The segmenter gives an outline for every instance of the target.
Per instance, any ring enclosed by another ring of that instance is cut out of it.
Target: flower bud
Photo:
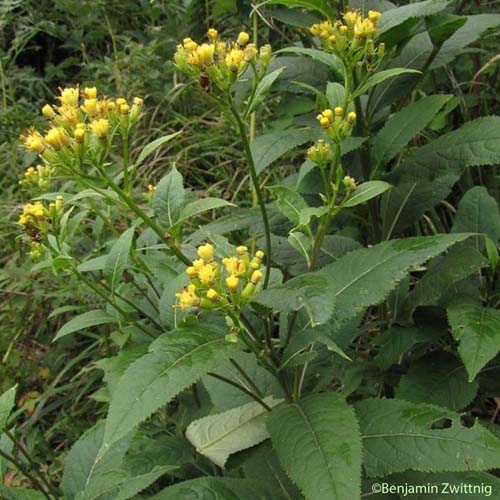
[[[86,99],[96,99],[97,95],[97,91],[96,87],[86,87],[82,92],[83,97]]]
[[[336,109],[334,110],[336,118],[337,117],[342,117],[344,114],[344,109],[341,107],[339,106],[334,108]]]
[[[327,143],[323,140],[319,140],[315,145],[308,149],[308,153],[307,153],[309,160],[319,165],[324,165],[330,160],[331,156],[331,147],[329,143]]]
[[[121,104],[119,108],[120,114],[124,115],[128,115],[130,110],[128,104]]]
[[[217,291],[214,289],[212,288],[208,290],[206,295],[209,300],[216,301],[219,299],[219,295]]]
[[[255,254],[255,257],[260,260],[262,260],[263,259],[265,255],[263,251],[261,250],[257,250]]]
[[[214,257],[214,246],[210,244],[206,244],[199,247],[198,248],[197,253],[200,258],[203,259],[204,262],[209,263],[213,261]]]
[[[190,279],[196,278],[197,274],[197,271],[194,266],[189,266],[186,268],[186,272]]]
[[[102,139],[106,138],[109,132],[110,128],[110,124],[108,120],[106,119],[97,119],[99,120],[95,120],[90,123],[90,129],[93,134],[100,139]]]
[[[214,52],[215,48],[213,44],[208,44],[204,43],[197,48],[197,52],[198,58],[201,64],[207,66],[213,64],[214,60]]]
[[[381,13],[377,11],[369,10],[368,14],[368,18],[372,23],[376,24],[380,18],[382,14]]]
[[[349,112],[347,116],[347,122],[351,124],[355,122],[357,116],[355,112]]]
[[[78,143],[82,143],[84,141],[85,137],[85,130],[80,128],[76,128],[78,129],[75,129],[74,134],[75,139]]]
[[[232,292],[236,292],[238,288],[239,283],[239,279],[235,276],[228,276],[225,281],[227,286],[228,290]]]
[[[207,32],[208,38],[212,41],[213,41],[217,40],[218,36],[218,32],[216,29],[212,28],[209,28]]]
[[[353,190],[356,188],[356,183],[355,179],[349,176],[345,176],[343,179],[343,183],[345,187],[348,191],[352,191]]]
[[[43,106],[42,111],[43,116],[44,116],[49,119],[53,119],[56,115],[56,114],[54,110],[51,105],[47,104]]]
[[[243,46],[247,45],[250,39],[250,35],[248,33],[244,32],[240,32],[237,39],[237,44],[243,47]]]
[[[251,283],[255,285],[260,282],[263,276],[263,274],[261,271],[257,270],[255,270],[252,274],[250,280]]]
[[[260,48],[259,57],[259,59],[263,67],[266,68],[269,64],[271,60],[272,56],[272,49],[270,45],[266,44]]]
[[[238,246],[236,249],[237,254],[241,256],[244,255],[248,252],[248,248],[247,247],[242,245],[243,246]]]

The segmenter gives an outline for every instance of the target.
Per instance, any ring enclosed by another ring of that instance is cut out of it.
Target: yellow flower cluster
[[[213,245],[207,244],[199,247],[197,251],[199,258],[193,261],[191,266],[186,267],[186,271],[191,283],[182,291],[176,294],[177,302],[176,306],[182,309],[193,308],[202,308],[209,309],[239,306],[250,298],[255,292],[258,284],[263,276],[261,269],[264,253],[258,250],[251,259],[246,246],[239,246],[236,250],[237,256],[229,256],[222,259],[220,264],[215,259],[215,249]]]
[[[20,185],[26,187],[32,185],[37,186],[41,189],[45,189],[48,185],[53,174],[54,174],[54,170],[52,166],[39,164],[34,167],[30,167],[26,170],[23,178],[19,182]]]
[[[261,71],[265,72],[272,58],[272,50],[270,46],[266,45],[258,49],[256,45],[250,42],[250,35],[244,31],[240,33],[235,41],[220,41],[218,31],[212,28],[207,31],[208,42],[199,44],[190,38],[185,38],[182,44],[178,45],[174,60],[177,67],[183,72],[200,78],[202,84],[202,76],[208,79],[222,89],[227,89],[250,65],[255,68],[260,63]]]
[[[96,87],[87,87],[82,90],[78,86],[61,89],[57,99],[58,105],[45,104],[42,109],[42,113],[49,121],[49,127],[44,133],[34,128],[29,129],[26,135],[21,135],[20,138],[27,150],[39,154],[46,165],[67,163],[73,155],[81,158],[86,149],[99,147],[100,142],[110,140],[114,131],[119,128],[125,131],[139,119],[141,111],[143,100],[136,97],[130,107],[125,99],[121,97],[113,101],[106,97],[99,98]]]
[[[63,201],[63,196],[57,195],[55,202],[50,202],[47,208],[42,201],[38,200],[34,201],[34,203],[28,203],[23,206],[23,209],[18,221],[19,224],[25,227],[31,227],[42,228],[48,218],[55,219],[62,213]]]
[[[352,129],[352,126],[356,119],[356,112],[349,112],[346,116],[343,107],[335,107],[334,110],[330,109],[326,109],[317,115],[317,119],[320,124],[325,130],[328,136],[336,141],[340,141],[349,135]]]
[[[328,21],[324,21],[320,23],[314,24],[310,27],[310,32],[321,40],[325,49],[335,53],[342,58],[351,57],[356,53],[361,56],[364,51],[368,57],[372,57],[376,55],[380,58],[384,55],[385,47],[383,43],[378,45],[377,51],[375,51],[373,39],[377,36],[377,24],[381,16],[380,12],[370,10],[367,17],[363,16],[359,10],[350,10],[343,14],[343,22],[339,21],[334,22]]]

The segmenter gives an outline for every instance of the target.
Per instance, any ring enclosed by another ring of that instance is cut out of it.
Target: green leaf
[[[181,482],[167,488],[150,498],[150,500],[258,500],[286,500],[282,492],[273,486],[263,481],[244,479],[239,479],[224,477],[212,477],[208,476]]]
[[[300,225],[300,216],[302,210],[309,208],[306,202],[299,193],[285,186],[270,186],[266,188],[277,196],[277,206],[284,216],[297,226]]]
[[[111,323],[116,323],[116,319],[103,310],[93,310],[79,315],[73,318],[62,326],[58,331],[53,341],[55,341],[69,334],[95,326]]]
[[[385,234],[389,235],[403,229],[416,220],[427,210],[433,207],[448,195],[452,187],[458,180],[466,167],[497,164],[500,160],[500,137],[497,131],[500,126],[500,117],[489,116],[475,120],[464,125],[459,129],[444,135],[424,146],[419,148],[385,179],[395,186],[384,197],[383,209]]]
[[[426,23],[427,31],[434,45],[439,46],[449,38],[461,27],[466,23],[467,19],[465,16],[458,16],[444,13],[426,19]]]
[[[368,181],[359,185],[351,194],[347,201],[342,206],[346,208],[355,206],[365,202],[377,196],[378,196],[392,187],[391,185],[385,182],[381,181]]]
[[[486,188],[482,186],[475,186],[467,191],[460,201],[451,232],[467,232],[476,233],[471,240],[474,244],[477,250],[482,251],[484,248],[484,235],[487,235],[494,243],[498,242],[500,235],[500,214],[497,202],[488,192]]]
[[[383,476],[395,472],[402,472],[411,469],[424,472],[459,471],[480,471],[500,467],[500,441],[496,436],[476,422],[472,427],[465,427],[461,422],[459,415],[449,410],[422,403],[415,403],[393,399],[368,399],[355,404],[356,413],[359,419],[364,448],[364,468],[369,477]],[[443,428],[443,423],[452,424]]]
[[[385,11],[382,16],[379,22],[379,32],[381,35],[411,19],[419,18],[436,14],[444,10],[450,2],[447,0],[428,0],[420,2],[414,3]]]
[[[262,103],[266,95],[274,83],[279,77],[285,68],[281,67],[267,75],[260,81],[257,87],[252,101],[246,113],[249,114],[256,110]]]
[[[159,408],[211,370],[240,349],[240,345],[226,342],[223,333],[200,326],[193,326],[179,329],[159,337],[151,344],[149,353],[132,364],[120,379],[109,409],[103,446],[103,452],[119,439],[124,436]]]
[[[201,455],[205,456],[220,467],[224,467],[229,455],[253,446],[269,438],[265,423],[266,416],[269,412],[261,405],[255,401],[222,413],[211,415],[191,423],[186,430],[186,437]],[[282,400],[276,400],[271,396],[264,399],[265,403],[271,407],[278,405]]]
[[[329,0],[266,0],[261,3],[273,5],[274,4],[283,5],[289,7],[299,7],[319,12],[325,17],[329,19],[336,19],[336,12],[330,4]]]
[[[0,435],[1,435],[7,423],[10,414],[14,406],[17,386],[15,386],[4,392],[0,397]]]
[[[342,75],[344,71],[344,67],[342,62],[335,54],[327,53],[321,50],[311,48],[301,47],[297,47],[293,46],[291,47],[287,47],[279,50],[278,53],[292,53],[304,55],[310,57],[314,60],[322,63],[328,66],[338,74]]]
[[[296,147],[315,140],[320,136],[320,131],[313,129],[299,129],[297,130],[286,130],[273,132],[259,136],[251,143],[251,150],[257,173],[260,174],[266,168],[286,153]]]
[[[151,142],[145,146],[139,155],[135,163],[136,167],[140,165],[146,158],[156,151],[159,147],[168,142],[180,134],[180,131],[159,138]]]
[[[422,72],[417,70],[406,68],[393,68],[378,72],[368,78],[366,82],[356,89],[353,93],[351,97],[353,99],[362,95],[368,90],[373,87],[379,84],[388,79],[404,74],[417,74]]]
[[[213,12],[212,14],[214,18],[216,18],[223,15],[227,15],[229,13],[234,14],[238,12],[237,0],[214,0],[213,8]]]
[[[329,277],[323,274],[317,273],[309,273],[290,279],[285,284],[262,291],[252,298],[253,301],[266,306],[274,310],[282,312],[292,312],[304,309],[308,316],[312,327],[325,322],[331,317],[335,306],[334,285]]]
[[[184,203],[185,193],[182,176],[173,164],[171,171],[161,179],[156,188],[153,200],[153,208],[156,216],[161,226],[166,229],[172,227],[177,221]]]
[[[342,323],[362,312],[368,307],[382,302],[412,268],[421,264],[443,252],[454,244],[467,238],[470,235],[437,235],[428,237],[419,237],[388,241],[371,247],[353,251],[340,258],[335,262],[324,267],[319,273],[329,277],[335,288],[334,294],[336,302],[333,317],[334,321]]]
[[[438,68],[449,63],[458,56],[463,54],[463,49],[480,38],[488,29],[496,27],[500,25],[500,14],[496,13],[480,14],[468,16],[465,24],[460,28],[447,40],[443,44],[437,55],[431,64],[430,69]]]
[[[162,467],[158,466],[154,467],[152,471],[141,475],[125,479],[118,487],[116,500],[126,500],[133,497],[155,482],[164,475],[177,469],[177,465],[171,465]]]
[[[127,264],[130,250],[131,248],[134,236],[134,228],[130,228],[120,235],[113,245],[110,252],[105,261],[103,271],[104,276],[110,285],[111,290],[115,290],[120,281]]]
[[[301,209],[299,215],[299,226],[307,226],[310,222],[313,217],[320,218],[328,213],[328,207],[324,206],[318,207],[309,207]]]
[[[438,351],[430,353],[412,363],[407,373],[403,375],[397,388],[395,394],[397,398],[418,403],[429,403],[455,410],[459,410],[467,406],[476,395],[478,388],[478,382],[470,383],[467,378],[467,374],[463,366],[453,354]]]
[[[181,211],[174,227],[191,218],[201,213],[218,208],[230,206],[234,207],[235,205],[225,200],[217,198],[211,197],[207,197],[196,200],[186,205]]]
[[[0,484],[0,495],[3,500],[46,500],[46,496],[39,491],[26,488],[18,487],[8,487]]]
[[[361,478],[361,442],[358,425],[353,410],[338,393],[313,394],[293,403],[286,403],[275,408],[267,420],[268,429],[279,460],[291,478],[299,487],[307,499],[322,499],[341,500],[359,498]]]
[[[451,99],[452,95],[435,95],[424,97],[418,101],[414,102],[395,114],[386,122],[384,126],[372,140],[372,150],[374,166],[375,171],[379,165],[384,165],[402,151],[409,141],[427,127],[441,108],[445,104]]]
[[[326,97],[329,105],[331,109],[333,109],[338,106],[343,107],[345,103],[345,87],[337,82],[328,82],[326,88]],[[349,108],[346,112],[351,110]]]
[[[458,349],[459,354],[466,368],[469,375],[469,380],[473,380],[479,372],[500,350],[500,311],[490,308],[486,308],[479,305],[471,304],[459,304],[448,307],[447,312],[452,334],[459,344]]]

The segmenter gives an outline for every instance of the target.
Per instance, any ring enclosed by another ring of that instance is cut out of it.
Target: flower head
[[[60,89],[60,95],[58,98],[63,106],[77,107],[79,98],[79,91],[78,87],[74,88],[69,87],[69,88]]]
[[[102,139],[106,138],[109,132],[110,128],[110,124],[108,120],[106,119],[97,119],[99,120],[95,120],[90,123],[90,129],[93,134],[100,139]]]
[[[28,136],[21,135],[20,138],[24,145],[27,150],[31,152],[40,153],[45,149],[45,142],[42,135],[35,129],[31,128],[28,132]]]

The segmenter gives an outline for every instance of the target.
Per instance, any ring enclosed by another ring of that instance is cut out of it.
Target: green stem
[[[256,193],[263,220],[266,245],[266,273],[263,284],[263,288],[266,289],[268,285],[270,277],[271,261],[271,238],[269,222],[264,200],[259,184],[258,177],[255,166],[245,126],[235,106],[232,96],[228,93],[228,100],[231,111],[236,121],[238,130],[242,141],[249,166],[252,183]]]
[[[248,383],[255,393],[257,395],[262,398],[263,396],[262,392],[261,391],[251,378],[239,364],[232,358],[228,359],[232,365],[233,365],[246,381]]]
[[[219,380],[231,385],[252,398],[268,411],[271,411],[271,407],[270,407],[258,396],[243,386],[235,382],[228,378],[212,372],[208,372],[208,375]]]

